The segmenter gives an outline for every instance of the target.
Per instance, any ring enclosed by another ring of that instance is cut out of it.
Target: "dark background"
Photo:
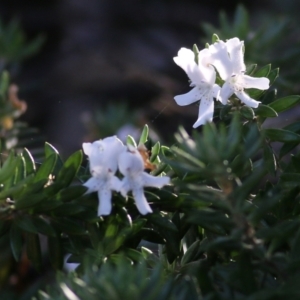
[[[107,104],[115,102],[126,102],[133,110],[138,109],[144,114],[144,120],[166,134],[171,133],[185,120],[173,101],[173,95],[188,92],[188,84],[186,76],[174,63],[172,59],[181,47],[191,48],[194,43],[203,46],[200,42],[202,35],[200,24],[207,21],[217,26],[219,10],[225,10],[229,16],[233,15],[236,5],[240,2],[254,15],[264,10],[281,11],[277,1],[272,1],[271,7],[269,1],[231,1],[215,0],[207,1],[185,0],[131,0],[125,1],[119,0],[7,0],[0,2],[0,12],[2,21],[7,22],[13,18],[18,18],[29,40],[42,33],[46,36],[46,40],[39,54],[27,60],[12,75],[12,81],[20,86],[20,97],[27,101],[29,108],[23,119],[31,125],[39,128],[49,141],[65,153],[79,149],[86,133],[80,117],[83,113],[103,109]],[[192,119],[189,124],[193,123],[196,115],[195,108],[192,108]]]

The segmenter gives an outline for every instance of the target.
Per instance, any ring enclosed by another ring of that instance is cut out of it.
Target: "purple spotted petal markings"
[[[181,106],[188,105],[200,100],[198,119],[193,126],[195,128],[208,122],[211,122],[213,118],[214,106],[214,98],[218,99],[220,88],[215,82],[216,78],[216,73],[213,66],[211,64],[210,53],[207,48],[199,52],[197,65],[195,61],[195,56],[193,51],[185,48],[181,48],[178,53],[178,57],[174,57],[174,62],[184,70],[191,81],[192,90],[186,94],[175,96],[174,98],[177,104]]]
[[[143,215],[153,212],[147,201],[144,192],[144,187],[155,187],[160,188],[166,185],[170,182],[170,178],[166,176],[162,177],[156,177],[144,172],[144,163],[142,157],[139,152],[134,146],[128,145],[128,149],[119,155],[118,164],[120,172],[124,175],[120,188],[120,191],[123,196],[126,197],[128,192],[131,191],[137,207],[140,213]]]
[[[246,105],[250,107],[257,108],[260,102],[250,97],[244,90],[251,88],[265,90],[269,88],[269,79],[265,77],[257,78],[245,75],[244,52],[244,42],[235,37],[225,42],[220,40],[209,46],[198,53],[198,63],[195,62],[195,55],[193,51],[182,47],[178,52],[178,56],[174,57],[174,62],[185,71],[191,82],[192,90],[186,94],[175,96],[174,99],[178,105],[183,106],[191,104],[200,100],[198,119],[193,126],[195,128],[206,123],[212,121],[214,109],[214,99],[221,101],[223,105],[227,104],[230,97],[234,94]],[[216,70],[223,81],[222,87],[216,84]]]
[[[260,78],[257,78],[245,75],[244,52],[244,42],[239,40],[238,38],[231,38],[227,42],[219,41],[209,46],[209,50],[211,53],[212,59],[212,63],[217,70],[220,76],[225,81],[220,92],[219,99],[225,106],[229,98],[234,94],[246,105],[254,108],[258,107],[260,102],[253,99],[244,91],[244,89],[253,88],[264,90],[269,89],[269,79],[264,77]]]

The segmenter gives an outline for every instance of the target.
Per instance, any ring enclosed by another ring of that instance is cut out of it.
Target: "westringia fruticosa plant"
[[[176,104],[187,105],[200,101],[198,118],[193,127],[200,127],[190,136],[181,126],[175,136],[175,143],[170,147],[148,140],[148,125],[144,128],[138,143],[129,135],[125,146],[115,135],[83,145],[83,152],[79,150],[64,161],[54,147],[46,142],[42,164],[36,163],[27,149],[17,154],[11,151],[0,168],[0,243],[2,251],[0,284],[2,288],[15,284],[10,279],[17,265],[29,260],[29,266],[44,274],[49,271],[48,261],[55,269],[62,270],[64,255],[69,255],[68,262],[77,263],[76,271],[66,276],[59,272],[56,287],[45,288],[37,294],[36,299],[147,299],[299,299],[300,263],[300,155],[297,148],[300,143],[300,122],[295,122],[283,128],[267,128],[263,125],[268,118],[276,118],[279,113],[295,107],[300,101],[300,96],[287,96],[276,100],[276,90],[270,88],[280,72],[268,65],[257,70],[255,65],[246,65],[244,61],[245,44],[239,38],[222,41],[214,34],[211,45],[200,51],[195,45],[192,50],[181,48],[173,61],[186,72],[193,88],[186,94],[175,96]]]

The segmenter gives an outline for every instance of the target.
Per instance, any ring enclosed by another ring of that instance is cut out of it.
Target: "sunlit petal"
[[[173,58],[175,63],[179,66],[184,70],[191,81],[195,84],[199,84],[204,77],[204,76],[201,70],[195,61],[195,56],[192,50],[187,49],[185,48],[181,48],[178,53],[178,56]]]
[[[118,158],[118,166],[121,173],[125,176],[126,176],[138,173],[143,171],[144,169],[144,164],[143,160],[141,156],[136,148],[130,145],[128,145],[128,150],[121,153]]]
[[[202,99],[200,103],[198,119],[197,120],[193,126],[195,128],[206,123],[207,122],[211,122],[213,118],[214,107],[214,103],[212,98],[210,99],[207,97],[202,98]]]
[[[212,89],[212,93],[213,97],[220,101],[219,96],[220,98],[220,93],[221,89],[219,85],[215,84],[214,84]]]
[[[209,46],[209,49],[212,55],[213,63],[212,63],[217,70],[220,76],[223,80],[226,80],[232,73],[232,64],[228,54],[226,45],[223,41],[219,41]]]
[[[152,211],[146,200],[143,189],[145,185],[146,186],[156,187],[160,188],[170,182],[170,178],[165,176],[166,177],[156,177],[151,175],[144,172],[144,166],[143,159],[137,148],[132,146],[128,145],[128,150],[124,152],[119,156],[118,163],[120,172],[124,175],[121,186],[119,190],[124,197],[126,197],[127,193],[131,190],[136,203],[137,207],[141,214],[146,214],[152,212]]]
[[[101,186],[105,183],[100,179],[95,177],[91,177],[88,181],[86,181],[83,185],[87,187],[89,189],[85,192],[88,193],[94,192],[101,188]]]
[[[141,175],[142,177],[142,181],[144,186],[147,186],[159,188],[163,187],[165,185],[169,184],[170,180],[170,178],[165,176],[163,177],[159,177],[153,176],[145,172],[144,171]]]
[[[245,70],[246,68],[244,62],[244,54],[243,52],[244,42],[239,40],[238,38],[233,38],[231,39],[230,39],[226,42],[227,50],[229,54],[232,65],[232,71],[234,74],[238,74]]]
[[[110,214],[112,209],[112,205],[111,201],[112,193],[110,189],[104,187],[98,191],[99,204],[98,207],[98,216],[104,215],[108,215]]]
[[[137,207],[140,213],[143,215],[150,213],[152,213],[152,210],[147,201],[145,197],[144,192],[142,188],[138,188],[140,189],[136,189],[132,190],[132,193]]]
[[[257,108],[260,102],[253,99],[247,94],[244,92],[236,92],[236,96],[245,104],[250,107],[255,108]]]
[[[176,96],[174,98],[177,104],[181,106],[185,106],[193,103],[200,100],[204,93],[206,93],[207,89],[205,88],[201,88],[197,86],[196,86],[189,92],[188,93]]]
[[[91,154],[92,148],[92,144],[90,143],[83,143],[83,145],[82,145],[84,153],[89,156]]]
[[[243,76],[244,84],[244,88],[254,88],[262,90],[265,90],[269,88],[269,86],[270,82],[268,78],[264,77],[260,78],[257,78],[246,75]]]
[[[231,95],[233,95],[234,91],[233,87],[232,86],[232,85],[227,82],[225,82],[222,87],[220,91],[219,99],[222,103],[222,104],[226,105],[228,100]]]

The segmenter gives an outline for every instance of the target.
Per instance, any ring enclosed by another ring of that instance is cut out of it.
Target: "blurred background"
[[[8,61],[9,51],[1,57],[1,68],[7,68],[11,74],[11,81],[19,86],[19,97],[27,102],[29,108],[22,118],[32,126],[37,127],[51,143],[66,155],[80,148],[83,141],[91,141],[117,132],[121,135],[132,134],[146,123],[165,140],[171,139],[179,124],[183,124],[190,128],[196,118],[198,109],[193,106],[183,109],[176,106],[173,96],[189,91],[189,84],[185,73],[174,64],[173,58],[181,47],[191,48],[195,42],[201,50],[206,42],[210,42],[209,31],[220,27],[219,13],[223,10],[229,23],[234,21],[234,15],[238,4],[242,3],[251,17],[247,21],[251,29],[244,38],[250,41],[256,29],[263,31],[265,35],[260,36],[262,43],[270,36],[269,32],[279,25],[277,36],[267,43],[269,52],[263,52],[263,48],[249,59],[258,59],[260,64],[272,62],[274,67],[286,67],[286,78],[290,76],[289,83],[282,81],[282,85],[295,92],[299,91],[298,83],[290,81],[297,76],[288,67],[289,62],[296,70],[295,56],[300,52],[288,46],[298,42],[296,14],[297,10],[296,1],[262,0],[234,1],[211,0],[209,1],[183,0],[37,0],[0,0],[0,15],[2,27],[16,21],[24,33],[27,43],[34,43],[31,55],[24,55],[17,60]],[[291,44],[283,43],[278,44],[278,33],[285,36]],[[282,48],[293,52],[287,59]],[[220,38],[224,38],[221,27]],[[279,59],[278,51],[284,59]]]

